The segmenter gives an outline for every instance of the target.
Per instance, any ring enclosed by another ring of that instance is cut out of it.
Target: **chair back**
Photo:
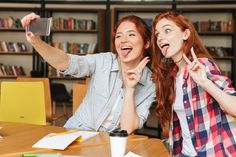
[[[50,83],[48,78],[40,78],[24,77],[17,77],[17,79],[15,80],[22,82],[43,82],[44,88],[45,97],[45,101],[46,117],[47,121],[51,121],[52,119],[52,105],[51,96],[50,87]]]
[[[82,102],[86,94],[90,79],[88,77],[85,82],[85,84],[79,83],[73,83],[73,95],[72,110],[73,115],[77,109]]]
[[[46,119],[44,93],[44,86],[42,82],[2,82],[1,85],[1,91],[0,112],[0,121],[13,122],[22,123],[35,124],[42,125],[46,125]]]

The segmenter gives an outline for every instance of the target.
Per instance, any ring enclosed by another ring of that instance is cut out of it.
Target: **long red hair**
[[[175,99],[174,84],[174,78],[177,71],[174,71],[175,63],[170,59],[165,59],[156,43],[157,43],[157,39],[155,35],[156,29],[155,31],[156,25],[161,19],[165,19],[173,21],[183,32],[187,29],[191,32],[189,37],[183,44],[181,49],[190,60],[193,60],[190,51],[191,47],[194,47],[194,50],[197,56],[212,59],[212,58],[207,51],[205,47],[193,25],[191,21],[186,17],[173,11],[166,11],[156,16],[153,22],[152,31],[152,45],[153,55],[152,62],[153,74],[153,78],[156,84],[156,90],[157,100],[156,113],[160,123],[164,126],[169,123],[171,118],[172,112],[172,105]]]

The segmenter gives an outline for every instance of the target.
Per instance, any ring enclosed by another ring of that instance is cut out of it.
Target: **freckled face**
[[[167,58],[171,58],[174,60],[176,59],[173,59],[178,57],[176,56],[182,55],[182,51],[181,53],[180,51],[183,45],[184,40],[187,40],[188,36],[186,36],[186,32],[181,31],[181,30],[173,21],[163,18],[156,24],[155,30],[155,34],[157,38],[156,44],[160,49],[163,55]]]
[[[115,47],[118,54],[121,62],[128,64],[132,64],[134,65],[138,63],[143,57],[144,53],[144,42],[134,23],[127,21],[125,21],[121,23],[118,28],[115,37]]]

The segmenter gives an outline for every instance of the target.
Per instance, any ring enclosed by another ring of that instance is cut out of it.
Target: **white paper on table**
[[[85,157],[85,156],[69,155],[65,155],[61,154],[57,155],[59,154],[41,154],[36,157]],[[53,156],[53,155],[54,155],[55,156]]]
[[[82,137],[82,140],[80,141],[84,141],[98,134],[98,132],[81,131],[78,131],[69,133],[68,132],[62,133],[54,133],[48,134],[48,135],[44,137],[32,146],[34,148],[45,148],[56,149],[63,150],[70,144],[79,137]]]
[[[143,157],[141,156],[140,156],[132,152],[128,152],[125,156],[122,157]]]
[[[54,154],[50,153],[46,154],[45,153],[43,154],[38,154],[35,156],[40,157],[86,157],[84,156],[70,155],[65,155],[60,153],[56,153]]]

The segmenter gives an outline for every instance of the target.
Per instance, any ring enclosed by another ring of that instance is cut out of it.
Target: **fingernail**
[[[32,36],[31,32],[27,32],[27,36],[31,37]]]

